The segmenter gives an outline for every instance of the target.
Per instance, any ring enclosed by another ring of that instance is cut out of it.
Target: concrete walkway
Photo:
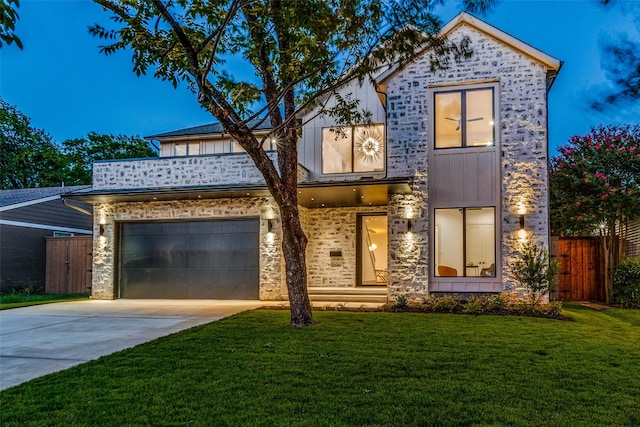
[[[261,301],[185,300],[90,300],[84,301],[57,303],[0,311],[0,390],[10,387],[43,375],[65,369],[78,364],[179,331],[269,304]]]

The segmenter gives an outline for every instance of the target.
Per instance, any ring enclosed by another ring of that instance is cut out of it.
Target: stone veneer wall
[[[305,232],[308,238],[307,255],[308,287],[356,287],[357,251],[357,238],[356,234],[358,213],[387,213],[387,206],[380,207],[346,208],[322,208],[306,210]],[[330,251],[342,251],[342,257],[330,257]]]
[[[94,235],[99,236],[99,223],[105,224],[105,236],[94,239],[92,297],[96,299],[110,299],[117,298],[114,280],[115,266],[115,227],[117,221],[138,221],[229,218],[238,217],[260,217],[260,289],[259,294],[261,300],[281,300],[283,296],[281,292],[283,282],[281,254],[281,235],[276,203],[270,198],[244,198],[242,199],[224,199],[162,202],[143,202],[104,204],[97,204],[94,208]],[[267,231],[267,222],[270,218],[276,220],[275,233],[271,236]]]
[[[194,186],[221,185],[263,184],[264,180],[262,175],[255,166],[253,160],[245,153],[224,154],[145,159],[100,161],[93,164],[93,190],[131,189]],[[309,175],[309,171],[298,165],[298,182],[307,182]],[[269,157],[275,162],[277,154],[269,151]]]
[[[527,210],[526,221],[527,238],[548,246],[547,106],[546,71],[544,66],[487,35],[467,25],[462,25],[449,35],[452,41],[459,42],[465,36],[469,37],[475,55],[461,63],[452,62],[449,69],[431,72],[428,54],[417,58],[387,81],[387,136],[388,152],[387,165],[389,177],[415,176],[414,191],[418,212],[413,228],[422,232],[414,242],[416,252],[410,255],[402,251],[404,236],[395,232],[391,234],[396,236],[390,243],[390,270],[395,272],[388,294],[392,300],[398,294],[413,294],[426,291],[428,279],[428,246],[426,240],[428,233],[428,154],[431,122],[429,88],[434,85],[476,83],[499,80],[499,113],[498,142],[501,148],[502,200],[502,223],[497,225],[502,229],[502,275],[506,288],[513,286],[508,282],[510,264],[518,252],[519,243],[517,205],[523,202]],[[390,217],[401,223],[404,197],[394,196],[390,204]]]

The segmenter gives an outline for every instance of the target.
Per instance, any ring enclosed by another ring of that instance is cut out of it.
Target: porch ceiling
[[[387,204],[389,194],[411,194],[410,179],[400,178],[398,179],[388,179],[364,181],[341,181],[302,183],[298,185],[299,205],[309,208],[369,206],[382,206]],[[148,202],[153,201],[188,200],[253,197],[269,197],[270,193],[265,185],[251,185],[249,186],[221,186],[137,189],[133,190],[94,190],[65,194],[62,198],[92,203],[92,204],[142,201]]]

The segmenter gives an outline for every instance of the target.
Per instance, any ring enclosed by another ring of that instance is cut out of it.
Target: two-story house
[[[312,292],[337,295],[344,290],[374,290],[390,300],[402,294],[412,298],[441,293],[487,293],[513,289],[509,279],[510,263],[518,252],[518,241],[530,239],[547,246],[549,232],[547,95],[562,62],[464,12],[441,29],[453,42],[468,38],[474,53],[470,59],[452,63],[448,69],[432,71],[428,51],[418,53],[410,63],[392,66],[369,84],[354,83],[343,88],[372,113],[372,124],[337,129],[332,119],[308,112],[299,145],[299,205],[307,239],[308,286]],[[287,299],[277,208],[252,160],[216,123],[152,136],[160,145],[160,158],[95,162],[93,192],[71,197],[94,203],[94,251],[93,298],[243,298],[276,300]],[[265,149],[275,149],[268,137]]]

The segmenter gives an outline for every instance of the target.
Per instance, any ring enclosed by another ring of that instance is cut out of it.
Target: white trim
[[[16,209],[36,204],[52,201],[61,198],[59,194],[54,196],[51,196],[43,198],[36,199],[24,202],[14,204],[2,207],[0,207],[0,212],[5,211]]]
[[[5,225],[21,227],[30,228],[49,230],[71,232],[85,234],[93,234],[92,230],[81,229],[51,225],[42,224],[38,224],[23,222],[4,220],[0,220],[0,225]]]

